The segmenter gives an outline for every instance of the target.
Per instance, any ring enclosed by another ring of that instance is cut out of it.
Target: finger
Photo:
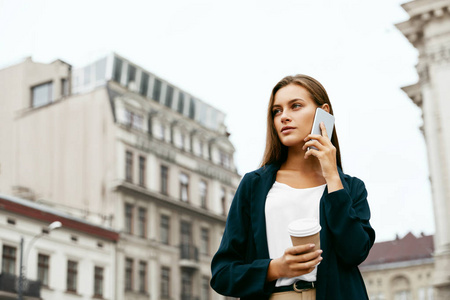
[[[324,122],[321,122],[320,125],[321,132],[322,136],[327,137],[328,139],[328,134],[326,130],[326,128]]]
[[[310,149],[306,151],[304,158],[307,159],[311,156],[315,156],[315,157],[319,158],[320,152],[317,150],[312,148],[308,148]]]
[[[306,142],[302,148],[304,150],[308,148],[308,147],[312,147],[313,146],[317,148],[319,150],[323,150],[324,146],[325,145],[323,145],[317,140],[308,140],[310,141]]]
[[[295,257],[291,259],[292,262],[299,263],[304,263],[312,261],[317,259],[323,252],[322,250],[315,250],[317,251],[313,251],[305,253],[304,253],[294,256]]]
[[[301,254],[306,252],[311,251],[311,249],[315,247],[315,244],[303,244],[305,245],[300,245],[292,247],[286,249],[285,253],[288,254],[296,255]]]
[[[316,258],[316,259],[305,262],[299,263],[295,265],[291,266],[291,270],[297,272],[301,272],[308,273],[312,271],[323,259],[324,258],[320,256]]]

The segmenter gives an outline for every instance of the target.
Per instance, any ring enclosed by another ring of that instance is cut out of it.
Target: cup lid
[[[317,233],[321,231],[321,227],[318,220],[316,219],[308,218],[304,218],[302,219],[298,219],[296,220],[291,222],[288,226],[288,231],[290,235],[298,237],[303,237],[312,235]]]

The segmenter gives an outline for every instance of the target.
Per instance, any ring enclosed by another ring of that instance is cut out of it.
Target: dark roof
[[[410,232],[402,238],[398,238],[394,240],[374,244],[366,260],[360,266],[367,266],[388,263],[409,261],[422,259],[431,258],[434,251],[433,235],[422,235],[418,238]]]
[[[50,223],[54,221],[60,221],[64,227],[82,232],[107,240],[115,242],[119,241],[119,233],[111,229],[88,222],[82,219],[77,218],[48,206],[42,204],[19,198],[7,195],[0,194],[0,209],[6,211],[41,221]]]

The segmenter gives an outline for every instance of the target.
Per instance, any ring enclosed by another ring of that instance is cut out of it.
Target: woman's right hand
[[[320,250],[309,252],[313,247],[314,249],[314,244],[308,244],[291,247],[286,249],[284,254],[281,257],[274,259],[270,262],[267,274],[267,282],[286,277],[288,278],[300,276],[309,273],[313,271],[315,267],[322,259],[321,254],[323,250]]]

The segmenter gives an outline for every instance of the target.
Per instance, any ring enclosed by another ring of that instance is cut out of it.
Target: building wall
[[[54,230],[31,243],[33,237],[41,233],[49,224],[45,222],[32,219],[2,210],[0,214],[0,253],[4,245],[16,248],[15,276],[19,276],[20,244],[20,238],[24,237],[24,254],[25,276],[30,280],[38,280],[38,254],[49,255],[49,285],[41,288],[41,298],[48,300],[75,299],[92,299],[94,294],[94,267],[96,266],[104,268],[103,274],[104,278],[103,299],[116,299],[115,288],[115,258],[116,246],[114,242],[64,227]],[[77,293],[67,292],[67,260],[72,260],[78,263]],[[9,224],[8,220],[14,220],[15,224]],[[76,241],[72,240],[76,237]]]
[[[30,108],[30,104],[18,113],[8,112],[10,134],[0,130],[2,138],[13,140],[12,146],[0,153],[1,172],[14,173],[13,179],[0,185],[0,191],[43,203],[94,223],[109,226],[120,232],[120,239],[114,259],[114,285],[110,288],[114,294],[110,299],[161,299],[161,266],[170,268],[170,299],[182,299],[182,273],[187,270],[192,274],[192,297],[200,297],[206,278],[210,278],[210,261],[219,244],[224,229],[227,212],[240,178],[233,161],[234,148],[228,139],[222,113],[148,72],[148,91],[143,95],[138,92],[145,70],[124,59],[119,74],[113,63],[118,56],[112,55],[100,61],[67,75],[58,73],[58,64],[52,67],[27,61],[19,65],[18,69],[31,64],[36,70],[36,78],[61,82],[61,78],[72,77],[74,94],[63,97],[41,107]],[[192,237],[187,246],[200,250],[202,227],[209,230],[209,252],[184,258],[180,245],[181,219],[192,223]],[[170,216],[170,241],[168,245],[161,242],[161,214]],[[11,80],[11,85],[29,98],[33,86],[28,78],[21,80]],[[146,208],[146,234],[143,238],[138,236],[138,208]],[[188,202],[180,198],[180,172],[189,177]],[[140,292],[139,262],[145,262],[147,266],[146,289]],[[167,195],[161,192],[161,165],[169,167]],[[127,279],[126,258],[133,260],[133,278],[131,289],[124,287]],[[133,206],[133,231],[128,230],[125,208],[126,203]],[[199,187],[201,179],[207,182],[207,204],[202,207]],[[139,183],[139,157],[145,158],[145,181]],[[156,79],[162,83],[160,99],[152,99]],[[126,75],[129,67],[135,67],[137,71],[134,83],[129,82]],[[132,154],[131,178],[127,178],[127,151]],[[8,79],[16,68],[0,70],[0,76]],[[166,100],[169,85],[174,89],[171,106]],[[180,112],[177,105],[182,93],[185,98],[184,108]],[[210,289],[210,299],[223,299]],[[0,88],[0,95],[15,96]],[[26,77],[30,74],[23,71],[22,76]],[[113,76],[120,77],[118,83]],[[89,271],[87,262],[84,266]]]
[[[370,300],[399,300],[403,299],[414,300],[433,300],[433,280],[434,264],[430,260],[416,263],[412,261],[404,263],[385,264],[370,268],[371,267],[362,268],[361,270]]]
[[[450,158],[448,154],[450,150],[450,104],[449,100],[450,90],[448,83],[450,76],[450,1],[446,0],[436,1],[414,0],[401,5],[411,17],[407,21],[397,24],[398,28],[419,52],[419,60],[416,68],[420,78],[415,88],[405,87],[404,89],[415,103],[423,109],[424,129],[425,138],[428,148],[428,156],[436,225],[435,244],[435,276],[434,283],[437,290],[437,299],[450,299],[450,222],[448,217],[450,213]]]

